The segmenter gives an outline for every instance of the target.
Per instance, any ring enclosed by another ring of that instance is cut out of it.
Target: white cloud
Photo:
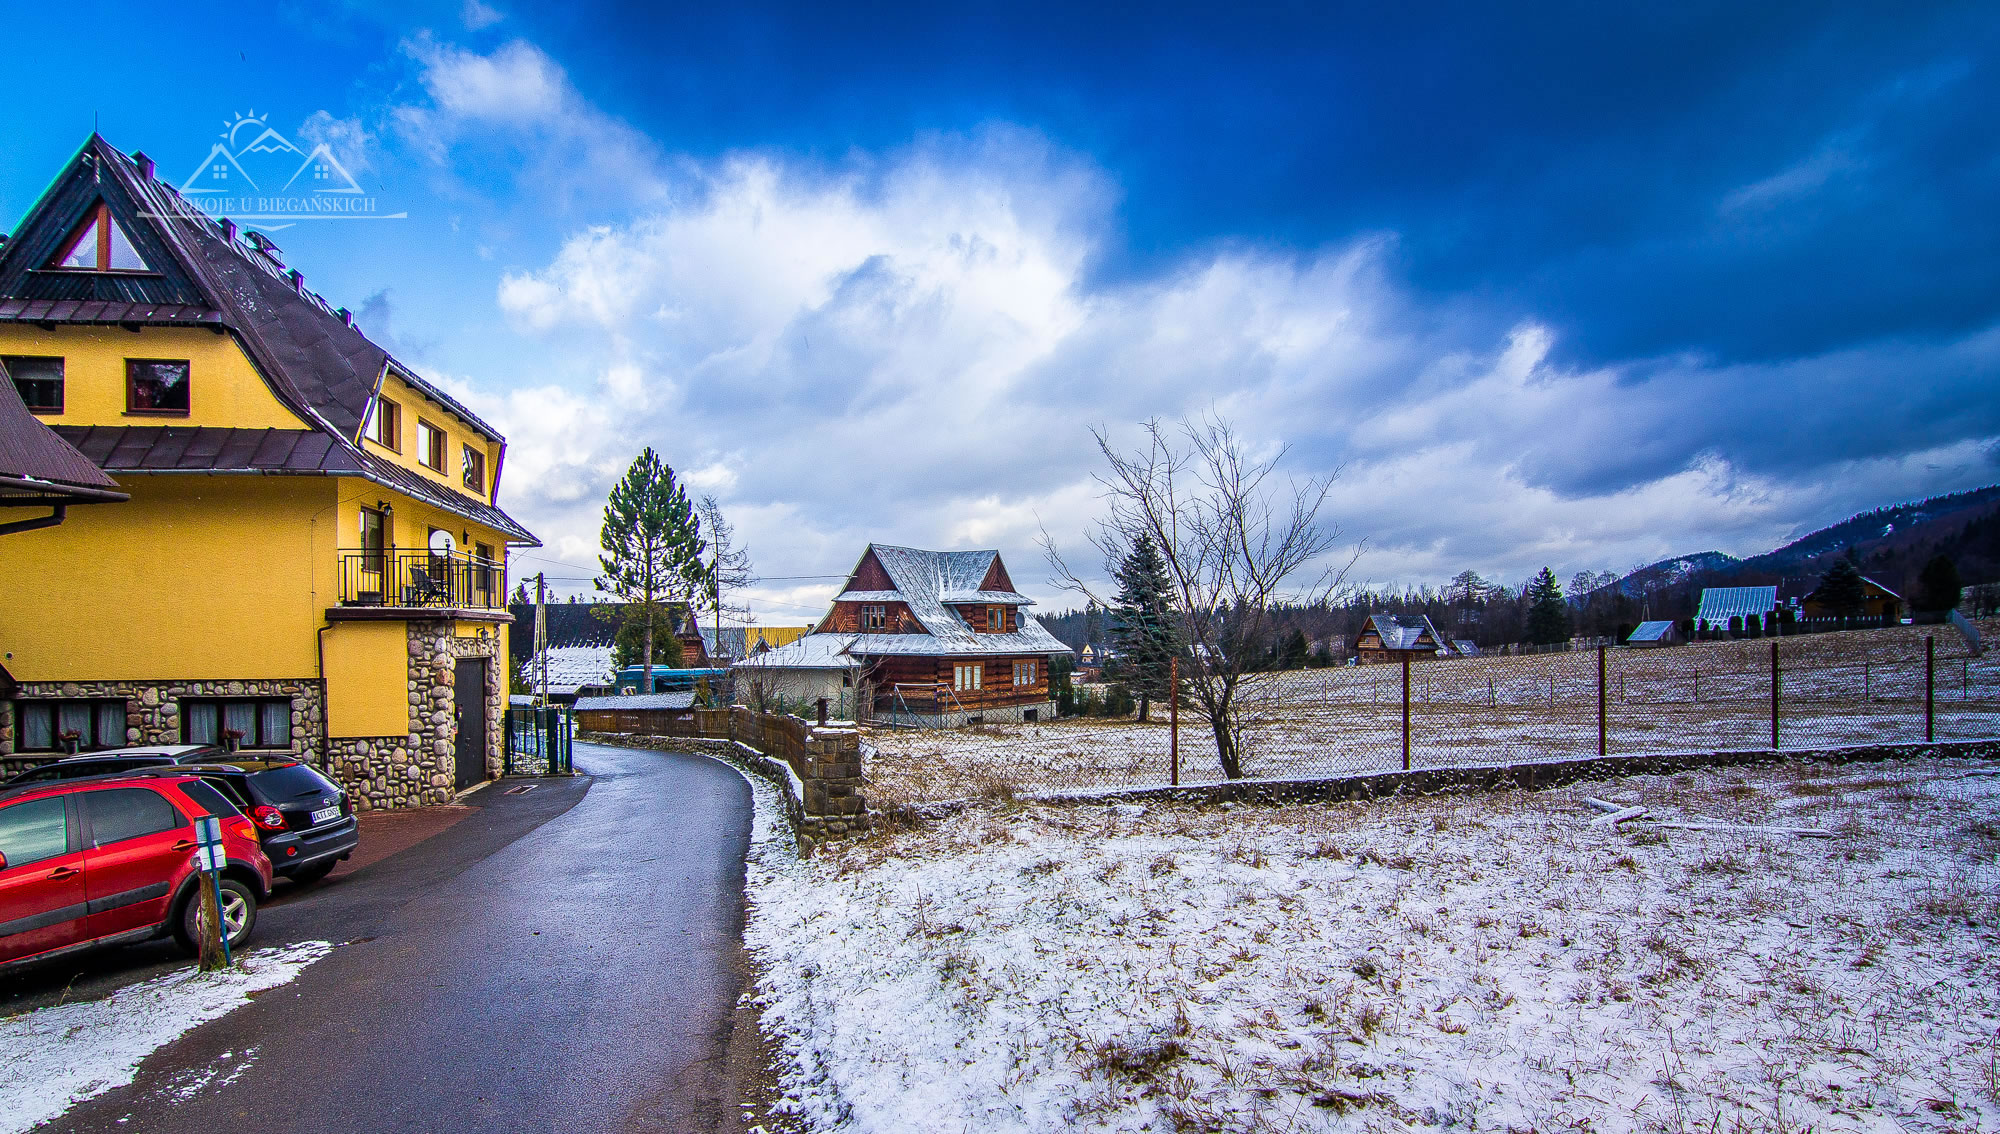
[[[501,21],[505,18],[504,14],[479,0],[465,0],[461,13],[461,22],[469,31],[480,31]]]
[[[1116,237],[1116,187],[1095,167],[1018,128],[922,138],[898,153],[853,156],[834,169],[769,153],[737,153],[706,163],[673,161],[580,97],[556,62],[522,41],[484,55],[420,39],[411,45],[432,102],[404,113],[450,145],[552,143],[574,167],[604,172],[623,192],[625,222],[578,225],[541,266],[502,274],[498,306],[561,378],[505,392],[465,390],[466,399],[510,434],[503,502],[548,541],[545,559],[592,564],[603,493],[642,445],[653,445],[695,488],[721,496],[761,571],[773,577],[845,572],[865,541],[1003,548],[1021,584],[1057,606],[1033,541],[1044,525],[1075,552],[1098,504],[1091,427],[1218,411],[1257,444],[1292,443],[1291,465],[1303,475],[1342,469],[1330,515],[1372,548],[1359,573],[1377,583],[1441,579],[1465,568],[1517,581],[1547,563],[1562,576],[1710,548],[1750,554],[1861,507],[1992,479],[1991,437],[1976,406],[2000,355],[2000,330],[1945,344],[1889,344],[1822,357],[1723,367],[1698,358],[1644,359],[1584,369],[1557,364],[1558,331],[1532,318],[1494,335],[1486,323],[1412,294],[1396,277],[1393,233],[1302,251],[1243,244],[1193,251],[1155,275],[1102,281],[1092,271]],[[791,622],[820,609],[838,580],[767,582],[754,596],[767,617]],[[1801,174],[1750,193],[1740,206],[1811,187]],[[1912,374],[1930,400],[1909,398]]]

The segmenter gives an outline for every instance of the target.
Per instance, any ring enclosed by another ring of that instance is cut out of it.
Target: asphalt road
[[[115,1132],[220,1129],[347,1131],[698,1131],[742,1128],[726,1062],[741,973],[742,880],[752,809],[749,787],[732,768],[700,757],[578,744],[574,761],[588,782],[542,781],[527,795],[476,794],[482,813],[355,875],[336,890],[271,907],[257,943],[321,938],[346,943],[293,982],[153,1053],[135,1083],[82,1105],[48,1126],[50,1130]],[[236,1066],[247,1055],[250,1069],[181,1099],[190,1071]]]

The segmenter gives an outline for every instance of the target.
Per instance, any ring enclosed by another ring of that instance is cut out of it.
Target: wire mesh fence
[[[1474,766],[1589,756],[1744,750],[1807,750],[1858,744],[2000,738],[2000,658],[1972,656],[1966,640],[1949,627],[1901,627],[1848,633],[1704,643],[1664,649],[1602,649],[1255,674],[1238,695],[1238,747],[1244,778],[1308,777],[1412,768]],[[874,729],[865,763],[873,801],[923,801],[992,793],[1214,782],[1224,778],[1211,728],[1184,699],[1177,730],[1164,706],[1154,705],[1150,720],[1081,718],[936,729]],[[2000,624],[1979,627],[1988,640]]]

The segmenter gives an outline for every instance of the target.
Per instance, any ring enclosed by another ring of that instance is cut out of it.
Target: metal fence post
[[[1178,787],[1178,710],[1179,694],[1178,671],[1178,656],[1170,658],[1170,784]]]
[[[1927,635],[1925,639],[1926,646],[1925,699],[1925,723],[1926,743],[1935,743],[1934,712],[1935,668],[1935,637]]]
[[[1780,732],[1781,712],[1781,677],[1779,643],[1774,639],[1770,646],[1770,726],[1771,748],[1775,751],[1780,748],[1781,736]]]
[[[1607,658],[1607,648],[1601,644],[1597,647],[1597,751],[1600,758],[1608,755],[1607,686],[1606,680]]]
[[[1402,769],[1408,771],[1411,767],[1411,660],[1410,655],[1406,651],[1401,657],[1402,679],[1401,735]]]

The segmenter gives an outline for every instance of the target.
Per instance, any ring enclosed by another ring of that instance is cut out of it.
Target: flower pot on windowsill
[[[58,735],[65,753],[70,756],[78,755],[80,749],[81,733],[77,730],[64,730]]]
[[[240,730],[223,730],[223,745],[227,753],[235,754],[240,748],[244,733]]]

